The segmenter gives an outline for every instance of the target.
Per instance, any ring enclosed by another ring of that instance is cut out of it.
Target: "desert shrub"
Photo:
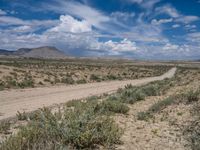
[[[137,114],[137,118],[138,120],[142,120],[146,121],[150,118],[153,118],[153,114],[152,116],[151,112],[147,112],[149,111],[145,112],[140,112]]]
[[[56,76],[54,80],[55,85],[56,83],[60,83],[61,82],[60,79],[59,80]]]
[[[98,76],[94,74],[91,74],[90,79],[91,80],[99,82],[101,81],[101,78]]]
[[[136,88],[131,84],[127,84],[125,87],[125,89],[129,89]]]
[[[123,103],[127,103],[132,104],[138,101],[144,100],[146,96],[156,96],[161,94],[165,91],[170,88],[171,79],[166,79],[166,80],[160,81],[156,81],[139,87],[135,87],[130,84],[128,85],[126,85],[124,89],[119,89],[117,92],[118,95]]]
[[[79,84],[83,84],[88,82],[84,79],[80,79],[82,80],[77,80],[76,83]]]
[[[41,81],[39,81],[38,83],[39,85],[43,85],[45,84]]]
[[[7,88],[16,87],[17,85],[17,81],[11,77],[7,77],[5,83],[6,81],[6,86]]]
[[[5,82],[1,80],[0,81],[0,91],[3,90],[4,90],[5,86]]]
[[[133,98],[137,101],[139,101],[144,100],[146,95],[145,94],[142,90],[138,90],[133,94]]]
[[[142,92],[147,96],[155,96],[159,95],[159,89],[157,85],[156,84],[154,85],[150,85],[152,84],[145,86],[142,88],[141,89]]]
[[[99,97],[93,96],[91,97],[90,97],[86,99],[81,101],[80,100],[76,100],[68,101],[70,102],[66,103],[66,107],[70,107],[76,110],[76,111],[81,113],[84,110],[91,109],[89,110],[95,111],[93,112],[100,115],[105,114],[109,111],[104,109],[103,110],[102,103],[104,102],[98,102]]]
[[[145,94],[139,89],[134,88],[132,89],[128,89],[121,92],[120,95],[121,102],[126,103],[132,104],[138,101],[144,100],[145,98]]]
[[[190,90],[186,95],[187,100],[190,104],[190,102],[194,102],[199,100],[200,90],[195,90],[197,91]]]
[[[111,146],[113,144],[118,143],[121,134],[121,130],[119,128],[110,117],[102,116],[95,113],[94,109],[87,107],[87,109],[82,110],[80,114],[80,110],[73,109],[75,110],[66,109],[63,114],[63,115],[60,119],[48,109],[40,111],[40,115],[38,115],[36,119],[30,122],[27,126],[22,128],[17,134],[10,137],[2,144],[0,149],[5,150],[13,150],[40,149],[38,150],[47,149],[68,149],[72,148],[79,149],[89,148],[93,148],[97,145]]]
[[[16,115],[18,120],[27,120],[28,118],[27,114],[24,112],[20,112],[18,110]]]
[[[112,75],[107,75],[108,80],[115,80],[119,78],[119,77],[116,76],[111,74]]]
[[[127,114],[128,110],[129,112],[129,108],[128,106],[124,104],[119,101],[112,100],[108,100],[106,101],[105,101],[98,105],[100,106],[97,107],[101,107],[100,108],[103,113],[107,113],[111,112],[118,113]]]
[[[72,100],[66,103],[67,108],[68,107],[77,107],[84,102],[80,101],[81,100]]]
[[[10,127],[11,123],[7,121],[4,121],[0,122],[0,134],[7,134],[8,132],[9,129],[10,131]]]
[[[67,84],[74,84],[75,82],[72,77],[65,77],[61,79],[61,82]]]
[[[33,87],[34,87],[34,80],[32,78],[29,78],[25,79],[22,81],[18,83],[17,82],[17,86],[21,87],[19,88]]]
[[[44,82],[51,82],[51,80],[49,79],[44,79]]]

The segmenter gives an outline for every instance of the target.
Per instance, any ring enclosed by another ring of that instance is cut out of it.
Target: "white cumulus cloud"
[[[86,21],[84,20],[80,21],[76,19],[71,16],[67,15],[61,15],[60,17],[60,21],[59,25],[58,25],[50,30],[50,31],[57,32],[64,32],[79,33],[92,31],[92,27],[91,24],[90,24]]]
[[[104,46],[108,48],[109,49],[113,50],[114,51],[122,51],[120,52],[125,51],[135,51],[137,48],[135,42],[131,42],[131,41],[127,39],[123,39],[122,41],[118,42],[114,42],[111,40],[108,41],[104,43]]]

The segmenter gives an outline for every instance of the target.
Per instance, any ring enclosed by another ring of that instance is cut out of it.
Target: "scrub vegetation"
[[[200,69],[194,68],[178,67],[176,74],[173,78],[154,82],[137,87],[130,85],[111,94],[106,94],[99,96],[94,96],[84,99],[78,100],[74,100],[55,108],[44,108],[31,113],[19,112],[16,114],[18,119],[15,123],[3,122],[0,126],[0,134],[4,134],[9,133],[0,145],[0,150],[23,150],[30,149],[30,150],[69,149],[128,149],[128,146],[135,146],[136,142],[141,149],[144,145],[151,149],[157,148],[161,149],[166,148],[176,149],[184,147],[195,150],[199,149],[200,135],[199,115],[200,105],[199,101],[200,95],[199,85],[200,81]],[[20,122],[25,122],[25,124],[19,127],[12,132],[14,125]],[[165,142],[161,145],[157,144],[163,140]],[[92,79],[97,78],[93,76]]]
[[[27,59],[6,59],[0,58],[0,90],[15,88],[21,88],[38,87],[56,85],[62,85],[81,84],[114,80],[124,80],[135,79],[160,75],[167,71],[170,67],[166,65],[163,67],[162,65],[158,66],[152,65],[135,65],[135,63],[127,61],[97,60],[90,60],[84,59],[86,60],[72,59],[61,60]]]

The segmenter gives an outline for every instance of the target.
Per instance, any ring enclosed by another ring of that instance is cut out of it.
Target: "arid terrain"
[[[200,138],[199,134],[200,128],[199,120],[200,96],[200,69],[196,63],[187,62],[183,63],[152,63],[121,61],[103,61],[91,60],[89,63],[85,60],[66,60],[61,63],[55,60],[54,61],[29,59],[26,63],[18,59],[11,60],[3,59],[0,66],[1,70],[2,91],[0,91],[0,149],[4,150],[47,149],[114,149],[129,150],[133,149],[144,150],[148,149],[153,150],[168,149],[192,149],[196,150],[200,148]],[[67,83],[57,82],[53,84],[43,80],[49,77],[50,80],[55,82],[55,78],[66,77],[67,73],[72,73],[70,77],[75,82],[71,83]],[[33,80],[33,86],[19,86],[25,74],[28,74]],[[11,78],[16,81],[15,86],[8,86],[10,81],[5,78]],[[84,79],[86,82],[79,83],[76,81]],[[94,75],[98,77],[98,80],[90,77]],[[109,75],[115,76],[115,78],[108,78]],[[59,76],[62,71],[65,76]],[[38,83],[43,81],[43,85]]]
[[[200,150],[200,0],[63,0],[0,0],[0,126],[0,150]]]
[[[15,116],[16,112],[19,111],[32,111],[42,107],[40,106],[50,106],[54,104],[57,104],[66,102],[70,100],[77,99],[86,98],[90,96],[113,92],[120,88],[124,88],[127,84],[131,84],[135,86],[144,84],[149,83],[153,81],[163,80],[165,78],[171,78],[174,74],[177,68],[173,68],[161,76],[155,77],[151,77],[143,79],[132,80],[120,81],[113,81],[97,83],[84,84],[80,85],[70,86],[58,86],[42,88],[38,88],[22,90],[18,90],[0,91],[1,98],[0,101],[0,114],[1,112],[0,120],[3,119],[10,117]]]
[[[0,90],[8,89],[40,87],[56,85],[66,85],[81,84],[98,82],[114,80],[128,80],[148,77],[157,76],[162,74],[169,70],[170,64],[164,67],[161,65],[157,65],[151,64],[147,66],[142,64],[139,66],[129,61],[125,61],[99,60],[101,61],[95,60],[89,60],[85,59],[81,60],[77,59],[57,60],[28,59],[0,59]]]

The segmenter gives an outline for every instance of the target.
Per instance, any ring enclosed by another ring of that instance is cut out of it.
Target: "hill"
[[[42,47],[34,48],[21,48],[15,51],[1,50],[0,49],[0,54],[1,56],[16,57],[20,57],[33,58],[37,58],[54,59],[58,59],[65,58],[67,57],[65,53],[61,51],[54,47],[46,46]]]

